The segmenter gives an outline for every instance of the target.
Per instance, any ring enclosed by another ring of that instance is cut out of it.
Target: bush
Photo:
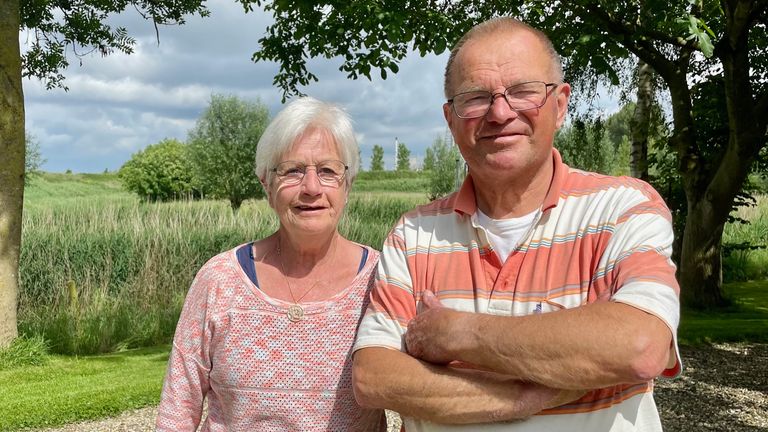
[[[193,186],[192,167],[187,156],[185,145],[176,139],[166,139],[133,155],[131,159],[120,168],[119,176],[125,188],[147,201],[164,201],[197,195]]]

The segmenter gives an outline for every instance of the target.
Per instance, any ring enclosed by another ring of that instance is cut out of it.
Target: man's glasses
[[[560,84],[554,83],[547,83],[539,81],[534,81],[517,84],[506,88],[504,93],[493,93],[486,91],[474,91],[459,93],[447,101],[452,107],[458,117],[465,119],[484,117],[488,112],[495,99],[499,96],[503,96],[511,109],[517,112],[539,108],[545,104],[551,87],[554,88]]]
[[[317,176],[321,184],[327,186],[339,186],[349,168],[342,162],[338,160],[327,160],[314,164],[306,164],[296,161],[285,161],[280,163],[271,170],[277,177],[280,182],[286,185],[295,185],[301,183],[309,167],[314,167]]]

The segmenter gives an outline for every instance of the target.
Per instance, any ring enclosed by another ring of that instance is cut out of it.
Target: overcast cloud
[[[113,24],[125,26],[137,42],[134,53],[127,55],[117,53],[103,58],[95,54],[84,57],[81,65],[76,57],[70,56],[71,66],[65,71],[67,92],[60,89],[48,90],[37,80],[24,80],[27,130],[38,140],[46,162],[42,169],[49,171],[99,172],[118,169],[134,153],[165,138],[186,140],[188,132],[209,102],[211,93],[232,94],[247,100],[259,99],[268,106],[273,116],[281,109],[281,92],[271,84],[279,66],[272,63],[252,63],[251,56],[258,48],[258,42],[272,18],[263,12],[245,14],[241,6],[231,0],[213,0],[208,2],[212,15],[208,18],[190,17],[184,26],[161,27],[159,47],[153,26],[131,10],[113,19]],[[384,146],[386,167],[394,167],[394,141],[396,137],[412,151],[414,165],[419,163],[427,146],[446,132],[442,111],[442,71],[448,55],[421,57],[414,53],[400,64],[400,73],[389,75],[387,80],[350,80],[338,70],[341,60],[318,59],[310,61],[309,68],[321,80],[301,90],[320,99],[337,103],[346,108],[353,118],[361,147],[363,168],[369,168],[372,147],[376,144]],[[24,51],[28,35],[22,32],[19,37]]]
[[[68,93],[60,89],[48,90],[37,80],[24,80],[27,130],[39,141],[47,171],[99,172],[116,170],[136,152],[165,138],[175,138],[183,141],[209,102],[211,94],[231,94],[247,100],[261,99],[274,115],[282,108],[281,91],[271,84],[279,66],[273,63],[252,63],[251,56],[259,47],[257,42],[273,18],[261,11],[246,14],[234,0],[209,0],[210,18],[188,17],[186,25],[161,27],[159,47],[154,27],[132,10],[111,19],[112,25],[125,27],[137,42],[132,55],[116,53],[103,58],[97,54],[86,55],[80,64],[78,57],[70,56],[71,66],[64,72]],[[421,57],[414,53],[401,62],[399,72],[382,81],[375,72],[373,81],[348,79],[339,69],[341,59],[311,59],[308,67],[320,80],[301,90],[306,94],[344,106],[353,118],[361,149],[363,168],[369,168],[373,145],[384,146],[386,168],[394,168],[395,138],[407,145],[411,152],[412,166],[419,167],[426,148],[437,138],[445,135],[446,128],[442,113],[442,77],[447,55]],[[604,114],[618,110],[616,97],[601,91],[591,102]],[[23,51],[30,36],[23,31],[20,36]],[[586,95],[574,95],[574,99],[583,104]]]

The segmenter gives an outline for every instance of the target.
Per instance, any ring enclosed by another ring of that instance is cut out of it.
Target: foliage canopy
[[[165,201],[193,196],[196,192],[193,183],[191,164],[187,156],[186,147],[182,142],[174,139],[165,139],[134,154],[120,169],[118,174],[125,188],[147,201]]]
[[[204,17],[210,14],[204,4],[205,0],[83,0],[79,1],[61,0],[20,1],[21,31],[26,31],[30,40],[29,49],[22,55],[23,77],[38,77],[44,81],[49,89],[56,87],[66,88],[62,71],[70,64],[67,55],[69,51],[79,58],[94,51],[105,56],[117,51],[128,54],[132,53],[135,41],[124,27],[113,28],[108,22],[108,18],[129,8],[134,9],[144,18],[152,21],[156,29],[161,25],[184,24],[186,15],[197,14]]]
[[[264,191],[254,171],[254,163],[257,144],[269,121],[269,110],[261,101],[252,102],[243,100],[235,96],[213,95],[211,97],[210,105],[198,120],[196,126],[189,134],[188,145],[195,179],[205,195],[215,198],[228,199],[234,212],[238,209],[244,200],[251,198],[263,198]]]
[[[470,0],[423,2],[399,1],[396,7],[375,2],[302,2],[241,0],[247,9],[252,4],[262,5],[274,14],[275,22],[260,41],[262,48],[253,59],[277,61],[281,68],[274,81],[288,94],[318,78],[306,69],[308,57],[341,57],[340,69],[353,78],[371,75],[377,68],[382,78],[398,69],[396,65],[411,50],[440,54],[472,26],[494,16],[515,16],[545,31],[564,58],[566,78],[578,88],[593,88],[599,80],[618,86],[638,59],[651,67],[669,93],[672,108],[673,132],[668,145],[674,153],[688,207],[678,276],[684,301],[690,306],[706,308],[724,304],[720,284],[722,231],[736,198],[766,142],[768,118],[768,0],[657,0],[616,2],[601,0],[578,0],[570,1],[528,0],[517,2]],[[720,151],[711,152],[699,133],[694,114],[697,102],[691,84],[722,80],[728,131]]]

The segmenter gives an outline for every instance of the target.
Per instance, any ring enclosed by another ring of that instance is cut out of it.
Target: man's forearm
[[[459,360],[518,379],[539,383],[549,387],[577,389],[604,387],[624,383],[646,381],[659,374],[670,361],[671,332],[660,319],[633,307],[618,303],[598,303],[579,308],[540,315],[521,317],[503,317],[442,310],[430,311],[437,319],[428,318],[423,323],[418,315],[409,327],[412,339],[406,335],[409,350],[414,356],[430,361]],[[442,329],[435,326],[451,327]]]
[[[355,354],[353,370],[353,380],[356,399],[361,406],[368,408],[385,408],[393,410],[403,415],[447,424],[485,423],[526,418],[544,409],[553,407],[577,399],[584,392],[567,392],[517,380],[496,373],[477,370],[455,368],[430,364],[416,359],[402,352],[385,348],[365,348]]]

